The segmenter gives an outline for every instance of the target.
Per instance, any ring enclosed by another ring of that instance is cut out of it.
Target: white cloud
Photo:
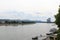
[[[13,12],[10,14],[10,13],[0,13],[1,18],[3,17],[3,18],[17,18],[20,19],[20,18],[25,19],[26,18],[26,19],[38,19],[41,16],[41,17],[43,16],[43,17],[51,17],[51,14],[52,16],[57,13],[57,10],[58,10],[58,6],[60,4],[60,0],[0,0],[0,12],[4,12],[4,11],[7,11],[8,12],[8,9],[10,11],[12,10],[12,11],[17,11],[18,13],[14,13]],[[22,14],[20,13],[19,12],[23,11],[22,12],[25,12]],[[37,14],[36,12],[38,12]],[[42,17],[41,19],[43,19]],[[48,16],[45,15],[48,15]],[[19,17],[18,16],[19,15]],[[21,15],[22,15],[22,16]],[[24,15],[24,16],[23,15]],[[22,17],[23,16],[23,17]]]
[[[28,12],[29,11],[41,11],[41,12],[53,9],[56,9],[57,8],[59,4],[59,0],[0,0],[0,10],[12,10],[23,11],[27,12],[26,11]]]

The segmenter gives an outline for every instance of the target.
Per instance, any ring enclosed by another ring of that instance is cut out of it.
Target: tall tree
[[[59,7],[58,14],[56,15],[55,16],[56,19],[55,22],[58,26],[60,30],[60,5]]]
[[[59,8],[57,16],[56,14],[55,17],[56,18],[55,22],[58,26],[59,30],[58,28],[57,35],[57,40],[60,40],[60,5]]]

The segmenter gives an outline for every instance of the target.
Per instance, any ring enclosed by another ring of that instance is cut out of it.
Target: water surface
[[[57,28],[57,26],[53,23],[38,23],[34,24],[30,24],[20,25],[1,25],[0,28],[0,40],[32,40],[32,37],[39,36],[40,36],[40,34],[44,35],[49,32],[50,29],[53,28]]]

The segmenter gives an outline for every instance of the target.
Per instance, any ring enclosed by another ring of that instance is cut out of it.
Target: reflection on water
[[[52,28],[57,28],[56,25],[52,26],[54,23],[47,23],[49,24],[45,23],[38,23],[34,24],[30,24],[26,25],[28,24],[23,25],[15,24],[11,25],[13,24],[10,25],[6,24],[8,25],[4,25],[2,26],[1,24],[0,29],[0,40],[32,40],[32,37],[39,36],[40,34],[45,35],[45,33],[50,32],[48,31]]]
[[[25,23],[27,24],[0,24],[0,26],[11,26],[15,27],[13,26],[24,25],[31,25],[36,23],[29,23],[31,24],[27,23],[29,24]]]

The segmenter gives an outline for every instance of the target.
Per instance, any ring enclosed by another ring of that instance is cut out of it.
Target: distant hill
[[[23,24],[27,23],[25,24],[32,23],[54,23],[49,21],[48,22],[46,21],[40,21],[28,20],[17,20],[5,19],[0,19],[0,24],[7,24],[5,23],[10,24],[16,24],[14,23],[19,24],[25,23]]]

